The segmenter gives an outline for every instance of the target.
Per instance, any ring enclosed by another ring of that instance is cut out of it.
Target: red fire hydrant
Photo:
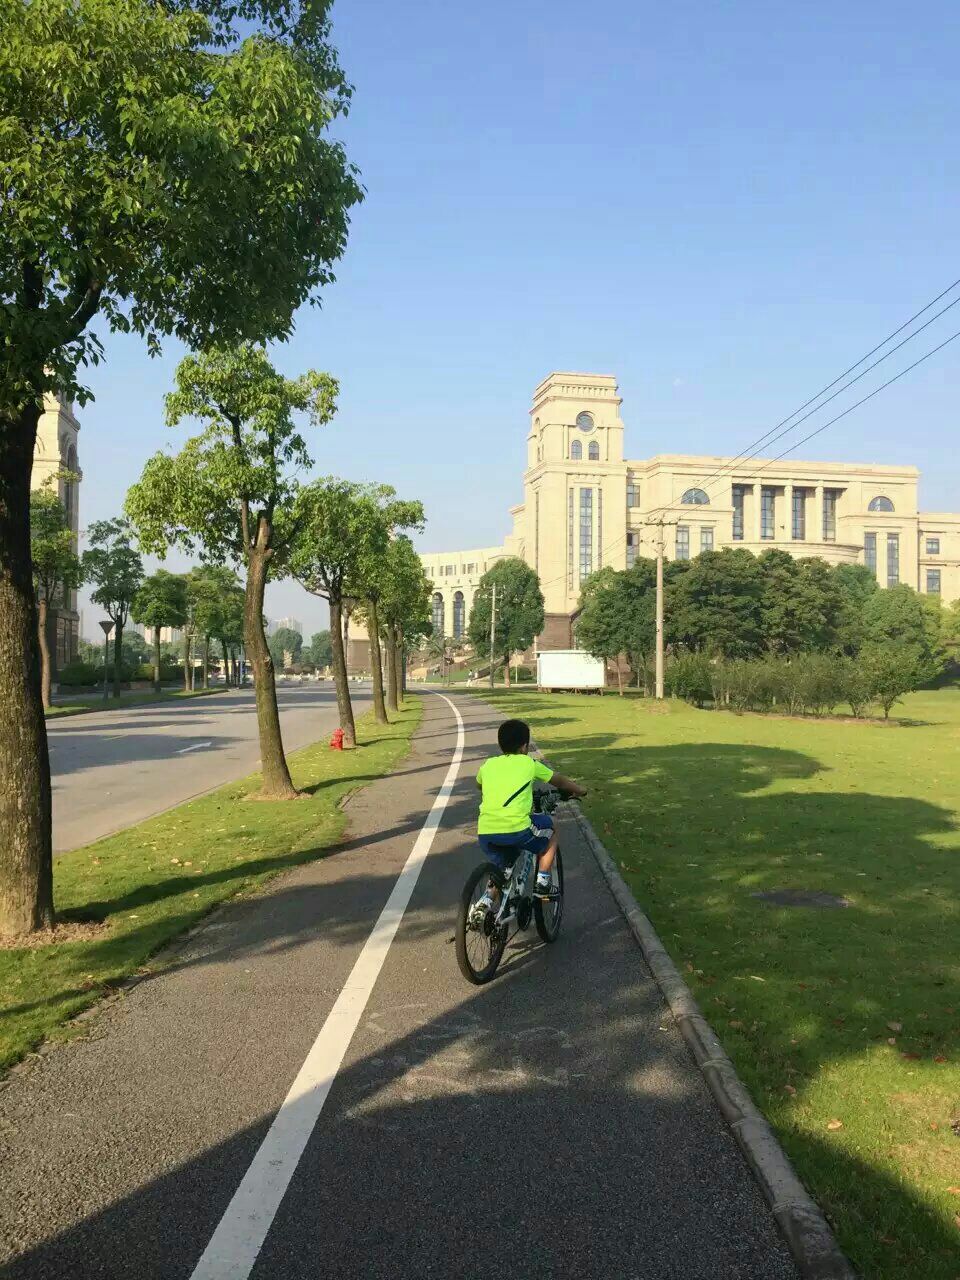
[[[329,743],[330,748],[337,750],[343,750],[343,742],[344,734],[343,729],[338,727],[338,728],[334,730]]]

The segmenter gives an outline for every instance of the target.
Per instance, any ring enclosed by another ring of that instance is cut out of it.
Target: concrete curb
[[[802,1280],[857,1280],[857,1274],[839,1247],[823,1213],[801,1183],[770,1126],[752,1100],[720,1042],[698,1006],[690,990],[668,954],[648,917],[644,914],[616,866],[578,805],[566,805],[594,855],[692,1054],[766,1198],[797,1265]]]

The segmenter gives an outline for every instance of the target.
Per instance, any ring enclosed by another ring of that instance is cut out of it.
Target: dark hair
[[[502,722],[498,731],[498,744],[504,754],[516,754],[529,744],[531,735],[529,725],[521,720],[513,719]]]

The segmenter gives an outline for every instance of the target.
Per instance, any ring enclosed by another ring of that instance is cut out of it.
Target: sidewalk
[[[532,931],[510,942],[499,978],[482,990],[467,987],[456,968],[451,935],[459,889],[478,856],[470,833],[477,803],[473,773],[494,742],[498,715],[473,697],[456,700],[466,723],[466,749],[453,798],[352,1042],[252,1273],[258,1280],[326,1277],[523,1276],[634,1277],[638,1280],[786,1280],[796,1273],[763,1200],[664,1006],[589,850],[570,823],[562,830],[568,902],[560,941],[545,949]],[[371,785],[350,807],[352,830],[341,852],[276,882],[260,897],[231,905],[176,953],[167,972],[143,983],[89,1023],[89,1038],[56,1051],[0,1092],[0,1131],[6,1150],[0,1238],[3,1277],[189,1278],[340,991],[392,888],[447,771],[455,738],[451,711],[441,697],[430,694],[415,751],[398,774]]]

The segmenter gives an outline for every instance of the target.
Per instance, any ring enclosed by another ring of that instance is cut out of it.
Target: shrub
[[[840,661],[838,672],[840,695],[839,700],[848,703],[855,718],[863,716],[873,697],[873,690],[869,674],[860,661],[844,657]]]
[[[688,701],[700,707],[714,695],[711,677],[712,665],[708,658],[701,654],[692,653],[678,656],[665,672],[665,686],[670,695]]]
[[[835,655],[823,653],[809,653],[796,656],[795,660],[799,668],[799,681],[802,692],[804,709],[815,715],[819,715],[835,706],[843,697],[843,688],[839,658]]]
[[[903,694],[919,687],[927,677],[928,669],[924,653],[918,645],[890,643],[866,645],[860,654],[860,660],[869,684],[872,699],[879,703],[886,719],[895,703],[901,700]]]
[[[102,666],[98,670],[94,665],[79,661],[75,661],[63,667],[58,674],[58,681],[61,687],[77,687],[94,686],[98,681],[102,681]]]

